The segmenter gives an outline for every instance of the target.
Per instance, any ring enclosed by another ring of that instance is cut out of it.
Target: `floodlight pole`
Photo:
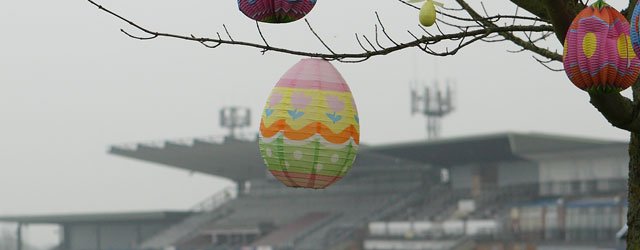
[[[436,83],[433,87],[424,87],[423,92],[419,93],[415,88],[411,88],[411,111],[412,115],[419,113],[426,117],[427,123],[427,127],[426,125],[428,139],[435,139],[440,136],[441,126],[441,119],[455,110],[454,103],[454,94],[449,84],[448,83],[444,92],[443,92]]]
[[[236,130],[246,127],[249,127],[251,124],[251,112],[249,108],[237,106],[231,106],[227,107],[220,108],[220,125],[221,127],[229,129],[229,135],[224,139],[238,140],[240,138],[236,132]],[[250,184],[245,180],[234,180],[237,184],[237,195],[241,195],[247,192]]]
[[[245,127],[249,127],[251,124],[251,113],[249,108],[242,107],[236,106],[231,106],[229,107],[223,107],[220,111],[220,126],[224,128],[228,128],[230,131],[228,138],[237,139],[238,137],[235,130]]]

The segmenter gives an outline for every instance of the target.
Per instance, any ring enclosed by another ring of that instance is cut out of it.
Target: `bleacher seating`
[[[307,249],[324,249],[347,238],[352,237],[354,232],[363,229],[369,221],[396,214],[422,195],[422,190],[416,188],[415,184],[391,186],[385,186],[385,183],[347,183],[328,190],[310,190],[285,188],[280,186],[269,186],[263,183],[261,188],[240,197],[223,206],[231,212],[198,230],[205,233],[221,229],[232,231],[234,227],[239,230],[243,228],[260,228],[260,225],[268,224],[273,225],[273,230],[263,230],[256,241],[250,243],[236,244],[235,247],[268,245],[277,248]],[[217,247],[226,247],[230,242],[221,242]],[[210,234],[211,240],[216,237]]]
[[[250,245],[255,247],[262,246],[270,246],[279,245],[283,242],[289,241],[292,246],[294,244],[293,239],[295,239],[295,236],[305,229],[311,227],[315,224],[317,224],[328,218],[331,218],[331,214],[326,212],[311,212],[299,218],[288,224],[283,226],[263,237],[262,237]]]

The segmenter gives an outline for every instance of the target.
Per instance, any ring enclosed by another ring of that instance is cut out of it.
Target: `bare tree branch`
[[[634,105],[632,101],[618,93],[590,93],[591,100],[590,101],[593,106],[614,126],[627,131],[639,133],[640,131],[640,121],[638,114],[640,110],[638,105]]]
[[[223,27],[230,41],[234,41],[235,40],[231,37],[230,33],[225,24],[223,24]],[[218,37],[221,41],[220,35],[218,33]]]
[[[542,3],[542,0],[510,0],[511,2],[524,9],[543,20],[547,20],[548,23],[550,19],[549,17],[546,9]]]
[[[550,60],[544,61],[540,59],[535,56],[532,56],[535,60],[543,66],[552,71],[557,72],[563,72],[564,70],[565,69],[560,69],[552,68],[550,65],[549,67],[549,63],[553,61],[554,60]]]
[[[381,20],[379,15],[377,11],[376,10],[375,14],[378,22],[381,28],[383,33],[387,38],[390,41],[395,45],[398,46],[399,44],[394,41],[386,31],[386,29],[382,21]]]
[[[631,20],[632,15],[636,5],[637,5],[637,0],[629,0],[629,3],[626,9],[621,11],[622,14],[625,15],[628,20]]]
[[[221,43],[217,43],[212,45],[208,44],[205,42],[200,42],[202,45],[208,48],[216,48],[221,45]],[[189,35],[194,39],[196,39],[196,38],[193,34]],[[219,32],[218,35],[219,37]]]
[[[523,20],[533,21],[548,22],[547,20],[536,17],[532,17],[515,15],[499,15],[489,16],[482,18],[489,21],[497,21],[502,19]],[[469,18],[465,18],[454,15],[449,14],[445,12],[438,10],[437,9],[437,13],[446,17],[461,21],[473,22],[477,21],[477,20]],[[404,0],[397,0],[400,2],[404,4],[417,10],[421,9],[420,8],[407,2]],[[461,11],[464,9],[456,9]]]
[[[308,27],[314,35],[330,53],[326,53],[303,51],[274,46],[268,43],[258,24],[257,26],[258,32],[264,44],[241,41],[233,39],[226,25],[222,25],[229,39],[224,39],[218,34],[217,38],[198,37],[193,35],[188,36],[154,31],[140,25],[98,4],[92,0],[86,0],[103,11],[125,22],[148,36],[149,37],[135,36],[125,32],[131,38],[142,40],[147,40],[164,37],[198,42],[209,48],[216,48],[223,44],[257,48],[262,52],[271,51],[295,55],[320,58],[345,62],[360,62],[376,56],[385,55],[408,48],[417,47],[430,54],[439,56],[452,55],[473,42],[479,41],[493,34],[511,34],[511,32],[553,32],[553,27],[549,25],[519,25],[499,26],[495,25],[489,26],[461,26],[453,24],[448,24],[462,31],[455,33],[446,33],[438,26],[440,35],[433,35],[423,28],[426,35],[419,37],[412,35],[413,40],[405,42],[399,42],[391,38],[377,14],[377,18],[383,34],[394,46],[384,47],[378,39],[378,33],[377,24],[375,30],[376,42],[381,49],[376,48],[367,37],[363,36],[366,42],[372,47],[373,51],[365,49],[358,37],[356,40],[364,52],[354,53],[337,53],[321,38],[306,19]],[[452,50],[447,49],[443,52],[436,52],[426,46],[447,41],[463,40],[468,37],[473,38],[465,42],[461,42]],[[531,44],[525,48],[549,59],[560,61],[561,56],[539,48]],[[504,16],[493,16],[486,20],[500,20]],[[472,19],[458,19],[462,20],[474,20]]]
[[[259,22],[256,21],[256,26],[258,30],[260,36],[266,46],[268,47],[270,46],[267,41],[262,32],[260,28]]]
[[[561,44],[563,44],[566,35],[573,20],[580,10],[584,9],[586,7],[580,3],[574,0],[541,0],[547,10],[547,14],[550,18],[551,22],[555,28],[555,32],[557,37]]]
[[[517,37],[508,31],[497,32],[501,35],[506,39],[511,41],[515,44],[529,51],[531,51],[546,58],[561,62],[562,60],[562,56],[556,53],[552,52],[547,49],[541,48],[532,43],[523,40]],[[472,7],[463,0],[455,0],[459,5],[468,12],[471,17],[478,20],[478,22],[488,28],[492,28],[499,27],[493,23],[482,18],[482,16],[475,11]]]
[[[156,35],[152,35],[148,37],[144,37],[133,35],[129,33],[123,29],[120,29],[120,31],[131,38],[137,39],[140,40],[149,40],[159,37]]]

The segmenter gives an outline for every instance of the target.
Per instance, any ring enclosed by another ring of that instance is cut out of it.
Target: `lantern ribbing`
[[[271,92],[264,110],[260,124],[259,142],[260,152],[270,173],[286,186],[319,189],[325,188],[344,177],[354,162],[360,138],[359,125],[359,118],[351,91],[339,72],[329,62],[318,59],[303,59],[284,74]]]
[[[618,92],[627,88],[634,84],[640,72],[640,62],[633,49],[629,31],[629,24],[623,15],[603,1],[598,1],[578,14],[571,24],[564,43],[563,63],[567,76],[579,88],[589,92],[600,93]]]
[[[259,22],[274,23],[289,23],[301,19],[311,11],[316,4],[316,0],[238,0],[238,4],[240,11],[248,17]]]

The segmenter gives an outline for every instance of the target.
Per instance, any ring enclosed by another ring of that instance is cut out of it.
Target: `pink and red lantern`
[[[591,92],[615,92],[623,90],[634,84],[640,72],[640,61],[636,56],[632,46],[629,31],[629,24],[621,13],[606,4],[603,0],[599,0],[579,13],[573,21],[565,38],[563,58],[565,72],[573,83],[581,89]]]
[[[312,10],[315,5],[317,0],[238,0],[238,4],[240,11],[250,18],[259,22],[274,23],[286,23],[295,21],[300,19],[307,15]]]

